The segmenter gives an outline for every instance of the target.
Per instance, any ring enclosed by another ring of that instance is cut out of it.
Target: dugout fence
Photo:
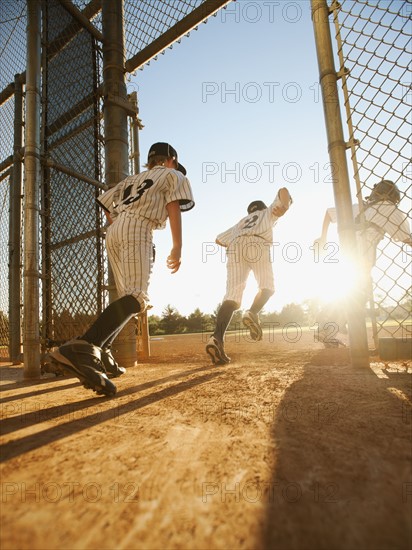
[[[1,39],[0,116],[3,138],[0,144],[1,255],[0,282],[0,352],[2,358],[18,363],[24,350],[24,376],[37,377],[40,373],[40,355],[49,347],[72,338],[82,332],[115,295],[103,244],[104,220],[94,201],[98,194],[124,177],[139,170],[138,132],[140,127],[136,94],[127,95],[125,72],[131,73],[155,57],[229,2],[218,0],[147,1],[95,0],[33,0],[21,1],[3,0],[0,4]],[[135,325],[123,334],[119,344],[126,364],[132,364],[136,356],[136,329]],[[147,336],[147,323],[143,322],[139,330],[141,351],[149,353],[142,340]]]
[[[335,31],[336,47],[344,101],[347,128],[348,146],[353,169],[354,188],[361,207],[363,199],[369,195],[374,185],[382,179],[389,179],[396,183],[401,192],[400,208],[411,221],[412,199],[411,129],[412,115],[411,61],[412,57],[411,34],[412,3],[405,1],[372,2],[365,0],[333,0],[330,9]],[[386,237],[379,245],[376,264],[372,274],[372,287],[370,291],[368,312],[372,322],[375,347],[379,348],[379,338],[392,337],[405,340],[412,336],[411,303],[411,281],[412,267],[410,246],[392,242]]]
[[[138,135],[140,125],[137,94],[128,95],[125,77],[141,67],[230,2],[218,0],[143,0],[136,2],[129,0],[3,0],[0,4],[0,121],[2,132],[0,147],[0,358],[18,362],[24,350],[24,376],[38,376],[40,372],[40,354],[53,344],[66,340],[82,332],[115,295],[103,243],[104,221],[95,204],[96,195],[126,175],[139,171]],[[344,0],[339,3],[313,0],[312,4],[325,9],[336,41],[334,53],[346,127],[345,150],[350,156],[353,170],[348,183],[360,201],[378,179],[385,177],[396,182],[402,191],[401,208],[411,215],[410,144],[411,89],[409,76],[411,3],[406,1],[369,2],[362,0]],[[410,250],[385,240],[381,245],[374,273],[370,302],[375,339],[384,333],[404,337],[410,334]],[[133,362],[136,355],[136,329],[133,325],[125,336],[122,345],[127,364]],[[148,354],[145,324],[137,327],[140,349]],[[349,195],[344,205],[337,205],[347,210]],[[357,327],[357,315],[351,325]]]

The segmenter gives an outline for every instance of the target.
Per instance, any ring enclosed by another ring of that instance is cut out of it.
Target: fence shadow
[[[164,383],[173,382],[173,384],[128,402],[119,404],[115,399],[102,399],[108,406],[97,412],[91,412],[86,409],[96,405],[96,398],[91,398],[74,404],[54,405],[41,411],[35,411],[25,414],[23,419],[18,416],[9,418],[2,421],[2,434],[9,433],[24,427],[37,425],[40,416],[44,420],[50,421],[66,414],[74,418],[63,424],[59,423],[36,433],[17,438],[3,445],[0,460],[2,462],[69,436],[98,424],[109,421],[119,422],[122,416],[167,398],[189,390],[194,387],[208,382],[224,372],[208,367],[202,367],[139,385],[120,392],[121,395],[135,394],[148,388],[153,388]],[[179,377],[184,380],[178,381]]]

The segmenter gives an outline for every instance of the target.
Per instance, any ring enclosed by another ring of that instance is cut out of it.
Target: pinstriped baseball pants
[[[146,308],[149,300],[148,293],[148,288],[153,265],[152,242],[152,226],[148,221],[133,217],[120,215],[108,228],[106,236],[106,247],[116,286],[119,297],[132,294],[138,301],[143,312]]]
[[[241,304],[243,294],[250,272],[253,272],[255,278],[258,285],[259,289],[275,290],[272,264],[270,254],[271,248],[269,243],[254,236],[249,237],[240,237],[230,244],[227,250],[227,276],[226,293],[223,300],[230,300]]]

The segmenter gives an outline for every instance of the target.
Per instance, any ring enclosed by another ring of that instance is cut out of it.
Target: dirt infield
[[[262,549],[297,550],[336,549],[365,550],[410,548],[412,543],[411,410],[411,362],[387,364],[376,360],[368,370],[354,370],[349,366],[347,350],[324,350],[309,331],[295,342],[278,334],[265,334],[264,342],[252,343],[243,335],[228,335],[226,347],[233,363],[223,367],[213,367],[204,352],[205,338],[201,335],[172,336],[151,341],[151,360],[132,369],[115,381],[119,391],[115,398],[98,397],[83,388],[75,378],[45,378],[34,383],[21,380],[21,367],[2,366],[1,549]]]

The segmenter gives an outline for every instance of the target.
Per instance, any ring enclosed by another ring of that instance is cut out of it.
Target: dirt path
[[[273,549],[286,550],[349,549],[354,550],[407,549],[412,543],[411,410],[411,363],[386,364],[376,360],[368,371],[354,371],[348,364],[347,351],[322,350],[306,332],[297,343],[266,335],[263,342],[251,343],[230,334],[226,346],[233,363],[219,369],[210,365],[204,353],[204,338],[200,335],[175,336],[152,341],[152,358],[116,381],[118,393],[114,399],[99,397],[81,387],[75,378],[46,378],[34,384],[21,380],[21,367],[2,366],[2,376],[1,549]]]

